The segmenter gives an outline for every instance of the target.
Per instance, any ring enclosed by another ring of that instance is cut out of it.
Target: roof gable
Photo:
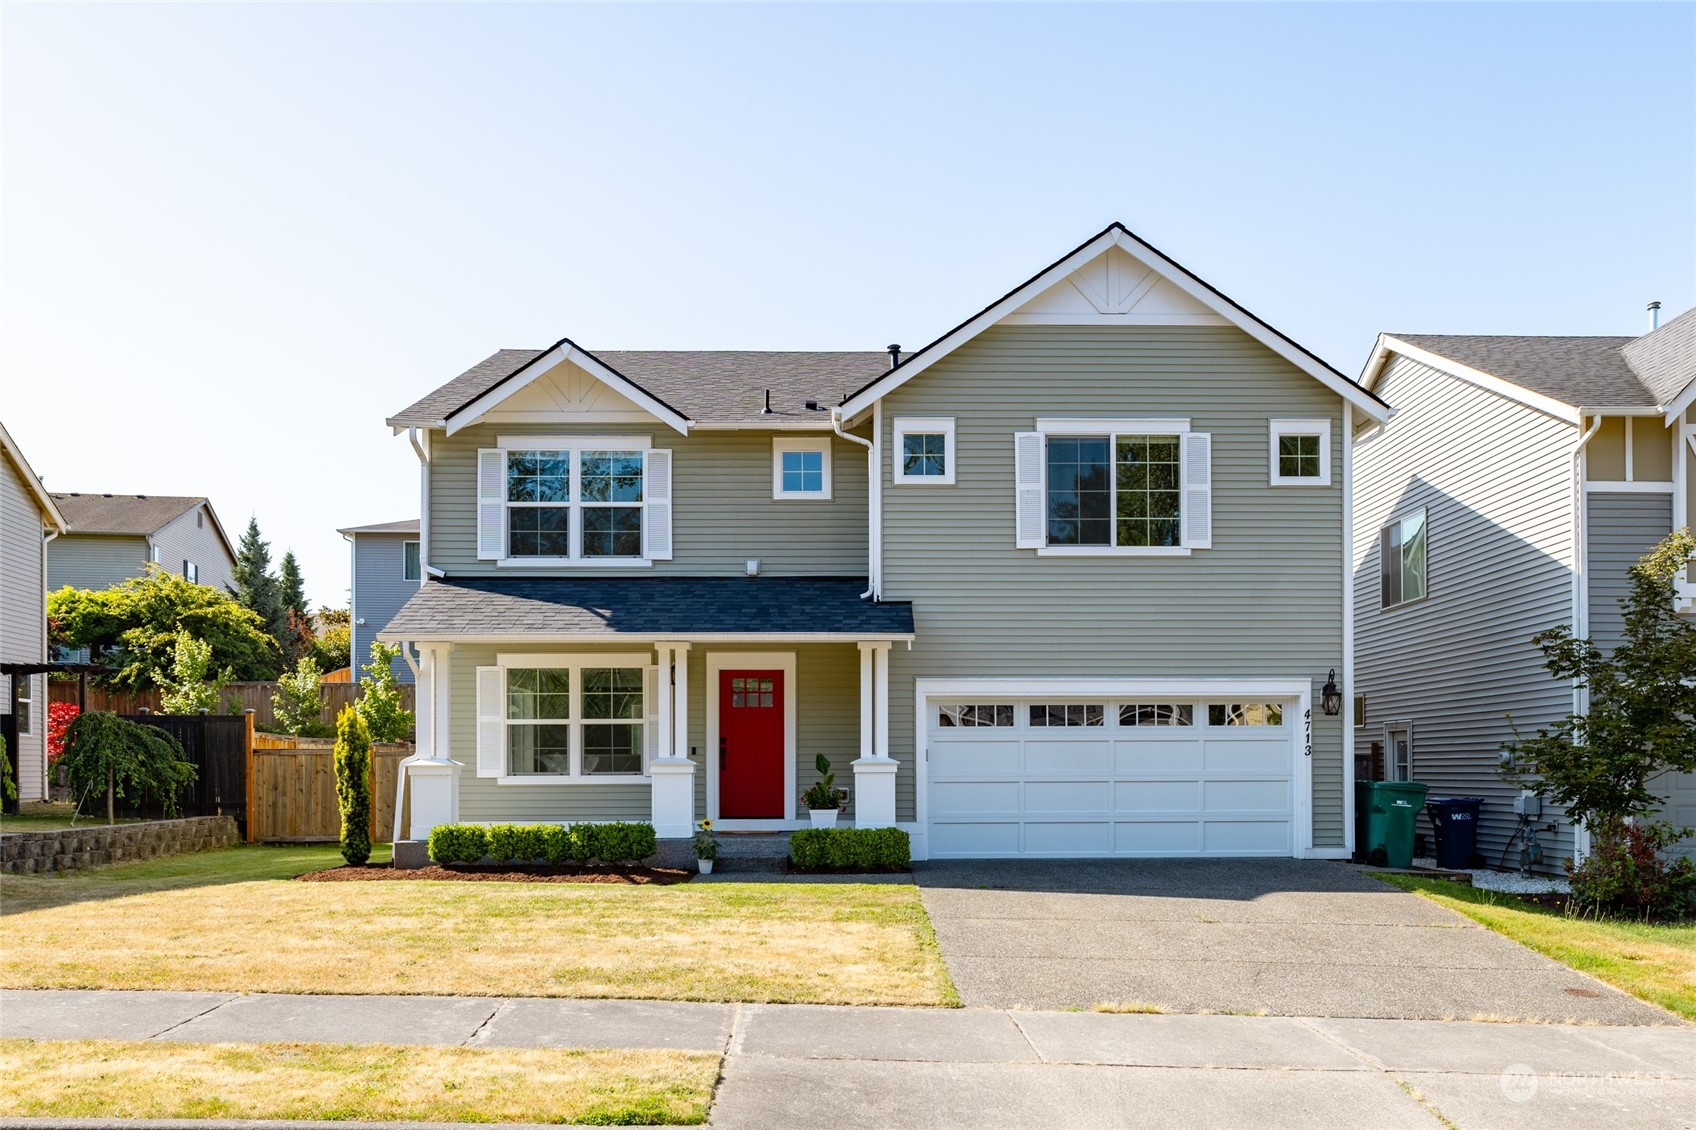
[[[853,417],[986,330],[998,324],[1076,324],[1080,323],[1230,325],[1244,332],[1379,422],[1388,419],[1389,406],[1117,222],[949,332],[912,354],[843,401],[842,415]]]
[[[618,397],[683,434],[687,434],[692,422],[687,416],[612,368],[598,357],[567,339],[562,340],[520,366],[471,400],[444,416],[446,432],[451,435],[466,427],[490,417],[493,412],[560,367],[568,365],[608,387]],[[540,398],[547,399],[549,387],[544,385]],[[558,391],[560,385],[556,380],[551,387]]]
[[[1660,404],[1669,406],[1671,415],[1678,415],[1688,406],[1691,393],[1696,390],[1696,308],[1692,308],[1648,334],[1625,343],[1620,349],[1625,362]]]
[[[67,528],[62,512],[22,453],[21,449],[2,424],[0,424],[0,449],[11,463],[48,524],[61,534],[65,533]]]

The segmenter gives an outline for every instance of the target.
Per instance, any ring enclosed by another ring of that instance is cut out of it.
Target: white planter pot
[[[698,859],[698,863],[699,873],[704,875],[712,873],[714,862],[712,859]]]
[[[836,826],[839,813],[839,809],[808,809],[813,828],[832,828]]]

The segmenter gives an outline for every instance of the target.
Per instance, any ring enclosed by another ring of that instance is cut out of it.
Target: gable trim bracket
[[[1387,422],[1391,408],[1367,389],[1355,383],[1128,230],[1122,223],[1115,223],[951,331],[916,352],[845,399],[840,406],[844,417],[853,417],[1009,315],[1098,256],[1117,246],[1152,267],[1159,275],[1316,380],[1379,423]]]
[[[445,417],[442,424],[449,436],[477,422],[507,399],[559,364],[570,362],[628,398],[679,433],[687,436],[693,423],[691,419],[568,338],[562,338],[552,346],[498,382],[491,388]]]

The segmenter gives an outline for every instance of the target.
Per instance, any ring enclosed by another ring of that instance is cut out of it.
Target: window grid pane
[[[1116,437],[1117,546],[1177,546],[1181,543],[1180,442],[1177,436],[1132,435]]]
[[[570,670],[565,668],[514,668],[507,671],[507,718],[526,720],[542,719],[563,721],[571,718],[570,701]]]
[[[946,435],[942,433],[904,433],[902,474],[908,477],[946,477]]]
[[[1121,726],[1192,726],[1194,722],[1194,706],[1189,704],[1126,704],[1119,707],[1119,722]]]
[[[582,726],[583,740],[583,775],[638,774],[642,771],[642,726],[629,724],[586,723]]]
[[[569,538],[570,508],[566,506],[545,506],[521,505],[509,507],[508,551],[510,556],[569,557]]]
[[[1280,435],[1278,439],[1279,463],[1279,477],[1284,478],[1319,478],[1321,473],[1320,464],[1320,435]]]
[[[939,710],[938,725],[942,728],[1009,728],[1015,725],[1015,710],[1013,704],[973,704],[941,706]]]
[[[1053,436],[1047,440],[1047,495],[1048,543],[1054,545],[1107,545],[1111,543],[1112,486],[1109,478],[1110,440],[1106,437]]]
[[[587,558],[600,557],[641,557],[643,508],[638,506],[584,506],[582,513],[582,556]]]
[[[1105,725],[1105,706],[1100,704],[1066,704],[1062,705],[1032,705],[1029,709],[1031,727],[1095,727]]]
[[[508,770],[511,775],[552,774],[564,775],[570,773],[570,758],[569,745],[571,727],[563,724],[522,724],[508,726]]]
[[[823,493],[823,453],[818,451],[786,451],[781,453],[782,489],[785,493]]]
[[[565,503],[570,501],[570,464],[568,454],[561,452],[527,451],[509,451],[507,469],[507,500],[513,502],[544,502]]]
[[[1277,704],[1263,703],[1233,703],[1229,704],[1210,704],[1208,710],[1210,726],[1281,726],[1283,722],[1283,707]]]

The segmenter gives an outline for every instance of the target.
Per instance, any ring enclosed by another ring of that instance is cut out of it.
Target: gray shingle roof
[[[808,399],[828,408],[890,367],[887,352],[666,351],[595,351],[593,355],[637,386],[697,423],[758,427],[791,424],[799,420],[828,422],[828,413],[805,410]],[[389,419],[393,426],[434,426],[547,351],[502,349]],[[774,414],[763,414],[765,391],[770,390]]]
[[[385,640],[628,635],[643,638],[736,634],[764,636],[834,634],[871,638],[909,637],[914,631],[911,603],[875,603],[859,598],[867,586],[864,578],[572,578],[431,580],[422,585],[378,636]]]
[[[1633,339],[1625,337],[1515,336],[1390,334],[1397,339],[1575,407],[1652,407],[1660,403],[1627,364],[1622,348]]]
[[[1696,377],[1696,308],[1692,308],[1648,334],[1629,342],[1622,347],[1623,356],[1641,381],[1661,404],[1671,403]]]
[[[359,534],[363,533],[374,534],[417,534],[420,530],[420,519],[409,519],[338,529],[339,534]]]
[[[51,496],[64,518],[70,534],[96,534],[151,535],[190,509],[208,501],[203,497],[54,492]]]

